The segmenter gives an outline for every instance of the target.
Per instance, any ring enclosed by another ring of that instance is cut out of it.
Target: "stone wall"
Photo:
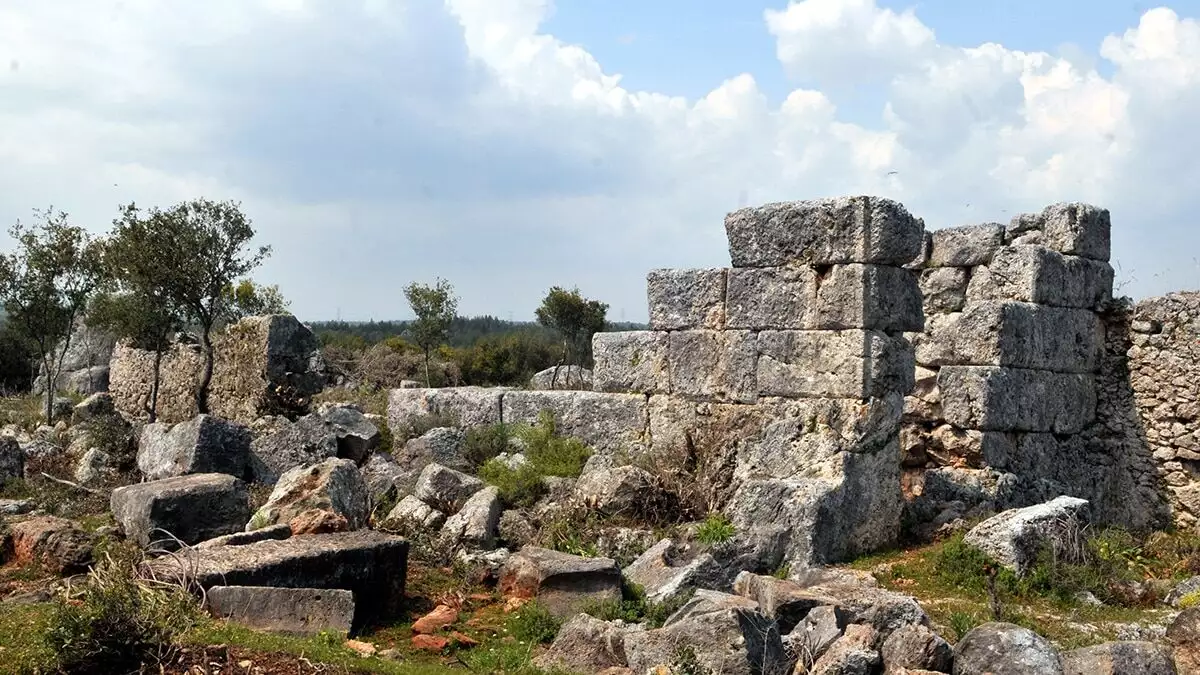
[[[107,390],[109,383],[109,364],[117,340],[110,334],[96,328],[88,327],[83,321],[79,321],[72,333],[64,355],[61,343],[55,350],[55,357],[61,356],[61,366],[55,382],[56,390],[85,396]],[[47,380],[45,371],[39,366],[39,374],[32,387],[33,394],[44,394]]]
[[[324,389],[325,377],[317,337],[290,314],[248,318],[230,326],[215,338],[214,370],[209,399],[211,414],[247,424],[267,414],[297,415],[305,412],[312,395]],[[193,395],[203,369],[203,357],[198,344],[175,344],[165,356],[161,368],[158,404],[159,422],[179,422],[189,420],[198,414]],[[114,352],[110,367],[110,391],[117,409],[132,419],[146,419],[153,379],[154,353],[119,345]]]

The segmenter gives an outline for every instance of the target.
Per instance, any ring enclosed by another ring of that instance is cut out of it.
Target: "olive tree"
[[[456,315],[458,299],[453,293],[453,288],[449,282],[439,278],[433,286],[412,282],[404,289],[404,293],[416,318],[408,328],[408,332],[413,341],[422,349],[423,354],[427,387],[432,386],[430,374],[430,353],[448,339],[451,326]]]
[[[569,291],[555,285],[550,290],[540,306],[536,311],[536,316],[539,323],[556,331],[562,336],[564,344],[563,360],[568,365],[584,365],[583,358],[589,353],[590,343],[594,334],[603,330],[606,324],[607,304],[584,298],[576,287]],[[551,387],[555,386],[559,368],[555,367]],[[579,364],[573,363],[578,358]]]
[[[47,419],[51,419],[56,386],[76,322],[86,311],[90,299],[102,281],[100,242],[81,227],[70,224],[67,214],[50,209],[35,214],[40,224],[26,227],[19,222],[9,230],[15,246],[13,251],[0,257],[0,298],[12,326],[36,347],[46,384],[44,411]]]

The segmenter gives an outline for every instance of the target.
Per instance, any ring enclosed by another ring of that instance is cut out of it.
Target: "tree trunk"
[[[157,420],[157,407],[160,384],[161,363],[163,358],[163,352],[160,350],[155,353],[153,372],[153,377],[148,415],[149,423],[155,423]]]
[[[425,371],[426,381],[427,388],[431,388],[430,361],[430,351],[427,347],[424,351],[424,367]]]
[[[209,390],[213,376],[214,364],[214,350],[211,338],[211,326],[204,326],[201,337],[205,360],[203,373],[196,394],[196,401],[198,414],[209,414]]]
[[[48,424],[52,423],[53,407],[53,403],[56,392],[56,383],[57,375],[51,372],[50,359],[42,358],[42,367],[46,377],[45,391],[44,410],[45,418]]]

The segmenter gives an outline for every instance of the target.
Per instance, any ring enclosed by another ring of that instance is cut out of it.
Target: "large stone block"
[[[1111,254],[1111,219],[1109,210],[1077,202],[1073,203],[1059,203],[1048,206],[1039,214],[1024,214],[1014,217],[1010,230],[1016,234],[1033,230],[1040,231],[1039,239],[1043,245],[1062,253],[1102,261],[1109,261]]]
[[[772,329],[803,329],[811,327],[813,311],[817,301],[817,276],[814,267],[806,265],[794,265],[785,267],[737,268],[729,270],[726,306],[728,328],[757,330]]]
[[[145,426],[138,444],[137,461],[138,467],[149,481],[195,473],[224,473],[241,478],[246,476],[249,468],[251,437],[248,428],[210,415],[200,415],[190,421],[178,424],[156,423]]]
[[[867,263],[902,266],[918,256],[923,242],[923,222],[915,218],[898,202],[880,197],[858,196],[804,201],[780,202],[736,210],[725,217],[725,225],[733,267],[773,267],[794,263],[817,265],[845,263]]]
[[[931,236],[931,247],[928,265],[932,267],[971,267],[988,264],[994,255],[1004,244],[1005,227],[997,222],[988,224],[948,228],[932,231]]]
[[[1013,431],[1052,432],[1062,434],[1078,433],[1095,418],[1097,396],[1094,376],[1081,374],[1063,374],[1044,371],[990,366],[946,366],[939,371],[938,386],[941,393],[943,414],[947,422],[961,428],[988,431]]]
[[[621,451],[638,452],[646,443],[647,413],[645,395],[571,391],[510,391],[503,396],[503,419],[505,423],[536,423],[542,410],[547,410],[554,414],[557,432],[561,435],[578,439],[601,455],[610,457]]]
[[[565,619],[581,612],[590,604],[621,600],[621,571],[612,559],[594,557],[587,558],[551,550],[528,546],[506,560],[500,573],[499,590],[506,598],[535,599],[554,615]]]
[[[764,331],[758,335],[757,387],[762,396],[804,397],[864,398],[908,391],[914,386],[915,361],[911,345],[901,337],[893,337],[877,331],[846,330],[842,331]]]
[[[219,586],[211,589],[205,594],[206,608],[216,618],[235,622],[258,630],[296,635],[314,635],[325,632],[345,635],[351,630],[355,605],[353,592],[342,589],[304,589],[236,586]]]
[[[966,303],[966,297],[970,276],[967,268],[957,267],[943,267],[924,270],[920,274],[919,285],[923,300],[925,314],[948,313],[961,311]]]
[[[923,300],[917,276],[911,272],[898,267],[856,264],[834,265],[827,275],[819,277],[816,304],[812,313],[813,319],[809,327],[813,329],[834,330],[861,328],[891,332],[914,331],[922,330],[924,325]]]
[[[949,335],[938,336],[952,343],[952,357],[944,363],[952,365],[993,365],[1046,370],[1064,373],[1091,373],[1097,369],[1103,344],[1103,326],[1098,316],[1090,310],[1053,307],[1018,302],[988,301],[968,306]]]
[[[128,539],[145,548],[153,545],[158,549],[175,550],[180,544],[191,545],[242,530],[251,514],[251,500],[248,488],[241,480],[224,473],[191,475],[148,482],[118,488],[113,491],[110,500],[110,509]]]
[[[604,332],[595,334],[593,341],[594,368],[593,373],[593,387],[596,391],[609,392],[669,393],[670,385],[667,354],[668,334],[664,332],[642,331]]]
[[[651,330],[721,329],[725,328],[725,303],[726,269],[664,269],[652,270],[647,277],[650,326]]]
[[[1098,308],[1111,298],[1114,276],[1114,271],[1108,263],[1074,256],[1067,256],[1042,246],[1032,245],[1007,246],[996,253],[990,265],[975,268],[968,289],[968,301],[1001,300],[1014,300],[1059,307]]]
[[[405,428],[416,418],[427,415],[447,416],[455,419],[461,427],[471,427],[498,424],[501,420],[501,400],[505,390],[498,388],[468,387],[448,388],[394,389],[389,392],[388,421],[389,427],[394,430]]]
[[[717,331],[695,330],[672,332],[669,337],[669,354],[671,389],[672,394],[692,399],[718,401],[753,402],[758,397],[755,381],[756,335],[749,331]]]

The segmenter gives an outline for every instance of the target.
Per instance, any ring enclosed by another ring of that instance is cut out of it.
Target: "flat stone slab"
[[[567,618],[575,615],[592,603],[621,600],[621,573],[614,560],[606,558],[587,558],[530,546],[508,558],[500,573],[500,591],[507,598],[535,599],[556,617]]]
[[[354,595],[350,590],[336,589],[287,588],[235,586],[216,586],[206,592],[206,607],[214,618],[227,620],[259,630],[297,635],[313,635],[327,631],[346,635],[351,630],[355,609]]]
[[[181,543],[190,545],[237,532],[243,528],[251,513],[251,498],[247,486],[239,479],[223,473],[204,473],[165,479],[116,488],[110,496],[110,510],[128,538],[144,548],[152,546],[166,550],[174,550]]]
[[[396,616],[403,606],[409,544],[405,539],[367,530],[341,533],[297,536],[284,540],[267,540],[244,545],[182,551],[144,563],[144,570],[160,578],[173,579],[185,576],[191,582],[206,590],[218,586],[266,586],[279,588],[342,589],[353,591],[356,603],[354,625],[358,627],[368,620]]]

